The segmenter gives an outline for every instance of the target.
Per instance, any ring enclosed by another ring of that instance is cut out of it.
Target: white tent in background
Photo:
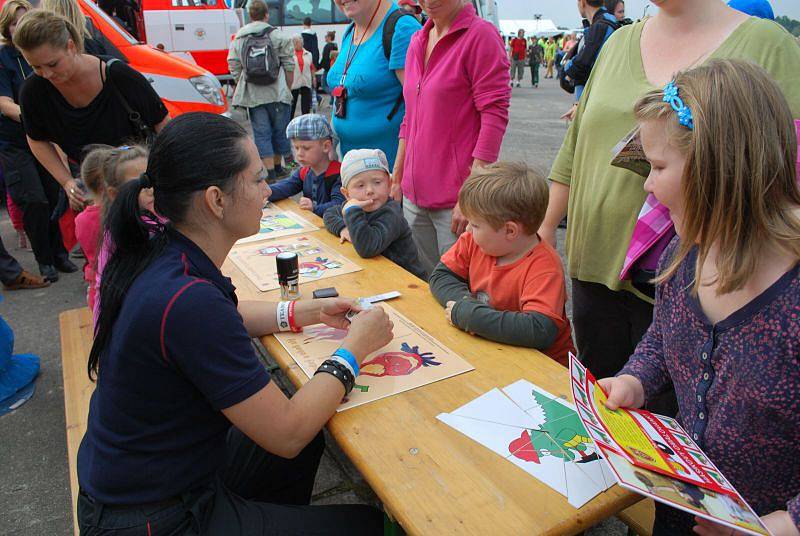
[[[550,36],[565,32],[558,29],[552,20],[548,19],[503,19],[499,21],[500,30],[503,35],[516,35],[519,29],[525,30],[525,35],[529,37],[532,36]]]

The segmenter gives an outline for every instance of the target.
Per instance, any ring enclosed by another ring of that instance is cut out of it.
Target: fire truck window
[[[279,3],[271,1],[267,3],[269,15],[269,23],[274,26],[282,26],[284,23],[281,14],[281,7]]]
[[[217,0],[172,0],[172,7],[189,7],[216,6],[217,4]]]
[[[332,16],[332,2],[329,0],[287,0],[285,5],[284,14],[284,25],[302,25],[303,20],[307,17],[311,18],[313,23],[318,24],[329,24],[333,21]]]

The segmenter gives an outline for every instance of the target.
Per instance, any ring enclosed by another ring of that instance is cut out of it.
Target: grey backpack
[[[257,34],[252,34],[246,37],[242,47],[242,62],[244,69],[244,77],[247,82],[257,85],[270,85],[278,81],[281,63],[269,34],[276,28],[269,27]]]

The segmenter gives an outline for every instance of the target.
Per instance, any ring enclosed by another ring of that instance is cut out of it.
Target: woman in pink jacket
[[[400,130],[398,152],[393,175],[392,196],[399,200],[403,197],[404,214],[412,229],[422,262],[427,271],[431,271],[441,256],[465,229],[467,222],[457,206],[457,194],[472,168],[496,161],[507,125],[510,96],[509,62],[501,37],[492,24],[479,18],[473,6],[462,0],[419,0],[430,20],[412,38],[406,58],[404,91],[406,114]]]

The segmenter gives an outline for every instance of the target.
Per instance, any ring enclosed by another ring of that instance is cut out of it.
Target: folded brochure
[[[654,414],[646,410],[622,408],[613,412],[605,407],[606,395],[593,376],[574,356],[570,355],[571,386],[578,413],[586,429],[607,460],[618,483],[625,488],[676,508],[749,534],[764,535],[770,534],[757,515],[677,421],[669,417]]]
[[[617,167],[629,170],[645,178],[649,176],[651,169],[650,162],[646,159],[641,142],[639,127],[637,126],[624,137],[612,150],[612,156],[611,165]]]

